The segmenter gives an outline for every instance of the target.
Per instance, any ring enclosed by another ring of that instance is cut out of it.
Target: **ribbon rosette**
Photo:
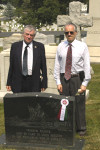
[[[69,103],[70,102],[66,99],[62,99],[61,101],[61,105],[62,105],[57,117],[60,121],[63,121],[67,119],[67,108],[66,107]]]

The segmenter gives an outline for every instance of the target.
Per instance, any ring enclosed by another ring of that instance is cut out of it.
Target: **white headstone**
[[[91,46],[95,46],[96,47],[100,46],[100,0],[95,0],[97,1],[93,0],[89,0],[89,12],[93,17],[93,26],[88,29],[86,43],[87,41],[87,45]]]
[[[18,33],[14,34],[13,33],[11,37],[10,35],[9,39],[8,37],[4,38],[3,43],[4,47],[3,45],[3,50],[5,50],[11,47],[11,44],[14,42],[22,40],[22,34]]]

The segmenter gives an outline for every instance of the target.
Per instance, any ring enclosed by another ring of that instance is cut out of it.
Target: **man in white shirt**
[[[23,35],[24,39],[23,41],[19,41],[14,43],[11,45],[10,58],[10,64],[7,81],[7,87],[6,85],[7,91],[13,91],[14,93],[25,92],[39,92],[44,91],[47,87],[47,69],[46,64],[45,49],[43,44],[39,42],[34,41],[34,38],[36,34],[36,30],[34,26],[30,25],[26,25],[28,26],[25,26]]]
[[[68,23],[70,24],[65,25],[65,35],[67,39],[67,40],[62,42],[58,45],[55,62],[54,75],[55,81],[56,79],[57,88],[60,94],[68,96],[75,96],[79,89],[80,96],[76,96],[75,98],[76,106],[76,127],[77,133],[78,131],[80,135],[84,135],[86,133],[86,129],[85,110],[85,93],[87,85],[91,78],[90,69],[90,65],[89,54],[87,45],[83,42],[76,40],[77,30],[77,26],[72,23]],[[69,64],[69,61],[67,57],[69,57],[71,62],[71,64]],[[66,70],[67,71],[70,70],[68,74],[66,74]],[[70,49],[68,53],[69,46],[70,44]],[[67,65],[66,63],[67,61]],[[70,53],[72,54],[69,54]]]

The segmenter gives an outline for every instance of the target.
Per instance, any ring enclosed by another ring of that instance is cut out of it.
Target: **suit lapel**
[[[37,60],[38,54],[38,47],[36,42],[34,40],[33,43],[33,71]]]
[[[18,57],[19,61],[18,59],[20,70],[22,73],[22,52],[23,42],[22,40],[19,44],[18,49],[17,47],[18,51]]]

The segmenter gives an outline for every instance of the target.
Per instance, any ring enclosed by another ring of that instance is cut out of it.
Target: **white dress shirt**
[[[91,78],[90,69],[90,60],[89,53],[87,45],[83,42],[79,41],[75,39],[71,44],[72,44],[72,63],[71,72],[72,74],[76,74],[80,72],[80,71],[84,71],[85,75],[84,82],[83,80],[82,85],[87,86],[87,85]],[[54,77],[56,81],[57,86],[58,85],[61,84],[60,77],[60,73],[65,73],[66,58],[68,49],[68,41],[64,41],[62,42],[61,42],[58,46],[56,54],[55,64],[54,71]]]
[[[28,67],[28,75],[32,75],[32,71],[33,63],[33,43],[31,42],[28,46],[27,50],[28,48],[28,59],[27,63]],[[23,64],[23,56],[26,45],[27,46],[25,42],[23,41],[22,55],[22,64]],[[23,65],[22,65],[22,66],[23,66]]]

